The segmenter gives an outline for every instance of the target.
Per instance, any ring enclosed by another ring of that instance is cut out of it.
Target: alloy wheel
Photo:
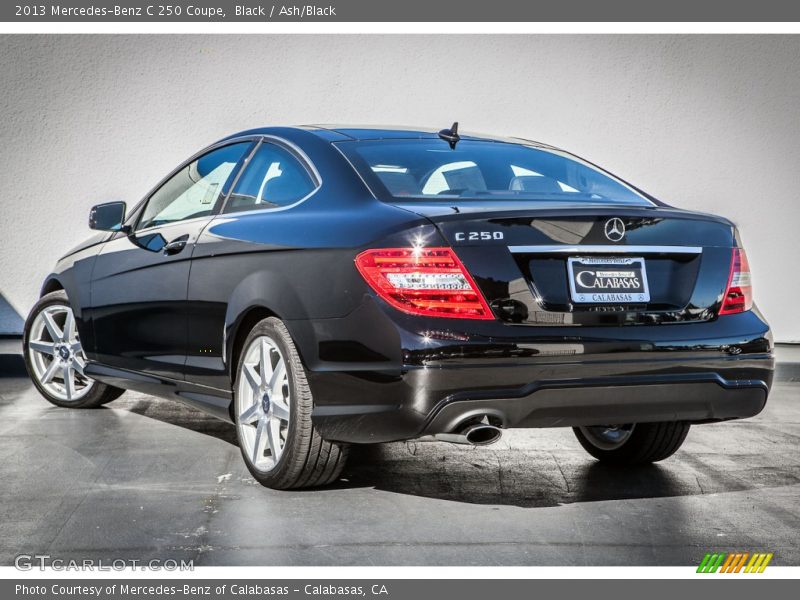
[[[579,428],[589,442],[596,447],[602,450],[614,450],[621,447],[627,442],[634,430],[636,424],[624,424],[626,425],[603,426],[584,426]]]
[[[44,307],[36,316],[32,324],[27,349],[34,376],[45,391],[61,401],[72,402],[80,400],[91,390],[95,382],[84,374],[86,359],[77,332],[74,315],[70,307],[65,305],[52,305]]]
[[[291,391],[286,362],[283,354],[274,340],[267,336],[259,336],[251,342],[245,351],[238,378],[237,395],[237,421],[244,452],[254,467],[260,471],[267,472],[275,468],[281,458],[288,434],[291,411]]]

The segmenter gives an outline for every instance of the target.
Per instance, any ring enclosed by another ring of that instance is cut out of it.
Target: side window
[[[315,189],[316,184],[302,163],[289,151],[275,144],[263,143],[240,178],[223,211],[227,213],[258,209],[273,209],[290,205],[302,199]]]
[[[204,216],[211,214],[218,199],[224,191],[237,164],[251,145],[251,141],[225,146],[208,153],[186,166],[166,182],[150,197],[139,220],[136,230]]]

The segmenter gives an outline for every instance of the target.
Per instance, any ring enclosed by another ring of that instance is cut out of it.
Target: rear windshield
[[[347,157],[378,197],[401,199],[449,199],[453,198],[513,200],[531,200],[648,205],[653,204],[627,185],[595,167],[566,154],[513,143],[463,140],[453,149],[444,141],[438,139],[390,140],[339,142],[337,146]]]

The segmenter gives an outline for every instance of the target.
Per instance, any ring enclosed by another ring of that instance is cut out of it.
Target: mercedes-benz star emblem
[[[606,237],[613,242],[619,242],[624,237],[626,229],[623,221],[619,218],[615,218],[609,219],[605,224],[604,232]]]

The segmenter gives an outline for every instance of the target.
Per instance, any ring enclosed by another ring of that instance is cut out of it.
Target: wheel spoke
[[[66,316],[62,335],[65,342],[70,342],[75,336],[75,321],[74,316],[71,310],[66,313]]]
[[[261,382],[258,374],[253,366],[244,364],[243,373],[256,399],[260,398],[260,392]]]
[[[74,372],[72,368],[68,365],[64,365],[62,372],[64,383],[64,387],[68,402],[71,401],[75,393],[75,385]]]
[[[268,441],[272,457],[275,462],[279,460],[282,450],[280,443],[280,422],[276,419],[270,419],[267,425],[267,433]]]
[[[276,366],[268,383],[268,388],[269,388],[271,397],[279,395],[284,382],[286,372],[284,358],[280,358]]]
[[[272,396],[270,400],[272,408],[272,413],[276,418],[284,421],[288,421],[290,416],[289,411],[289,407],[284,401],[283,396]]]
[[[30,341],[28,347],[37,352],[53,356],[55,353],[55,344],[43,341]]]
[[[51,382],[55,374],[59,370],[60,364],[58,360],[54,358],[48,366],[43,374],[41,378],[41,384],[47,384]]]
[[[85,377],[84,371],[86,364],[84,360],[81,356],[76,355],[73,360],[73,366],[76,372],[82,376]]]
[[[263,445],[265,441],[263,433],[267,427],[267,423],[266,419],[261,419],[256,428],[256,432],[252,458],[253,464],[257,465],[259,457],[263,457]]]
[[[256,403],[245,410],[241,413],[239,419],[241,424],[250,424],[258,420],[259,416],[259,406],[258,401]]]
[[[59,341],[63,341],[63,333],[55,322],[52,317],[47,311],[43,311],[41,314],[46,327],[51,337],[54,342]]]
[[[261,380],[264,384],[269,380],[273,372],[270,349],[265,340],[262,340],[260,344],[260,372]]]

